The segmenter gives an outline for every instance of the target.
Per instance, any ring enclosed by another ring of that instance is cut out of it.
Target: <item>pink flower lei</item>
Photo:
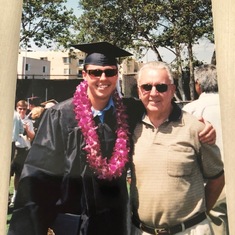
[[[86,142],[84,149],[87,153],[87,161],[92,169],[94,170],[94,173],[98,175],[98,178],[112,180],[112,178],[116,178],[121,176],[124,169],[125,165],[128,161],[128,154],[130,150],[129,146],[128,137],[128,125],[126,121],[127,117],[125,113],[125,108],[117,92],[114,93],[113,98],[116,109],[117,129],[116,131],[117,137],[112,156],[107,163],[107,158],[102,158],[99,138],[96,131],[97,127],[93,119],[93,115],[91,109],[91,103],[87,95],[87,90],[88,86],[86,81],[84,81],[78,85],[75,92],[73,100],[75,107],[74,111],[76,115],[75,117],[78,122],[78,126],[80,127]]]

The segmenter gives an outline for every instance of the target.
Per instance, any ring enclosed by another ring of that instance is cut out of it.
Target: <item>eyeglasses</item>
[[[118,74],[116,73],[118,72],[117,69],[110,69],[102,70],[96,69],[94,70],[87,70],[86,72],[90,75],[94,76],[95,77],[101,77],[103,73],[104,73],[106,77],[112,77]]]
[[[24,111],[28,109],[26,108],[21,108],[17,107],[20,111],[23,110],[24,110]]]
[[[167,91],[168,89],[168,85],[173,85],[171,84],[160,84],[154,85],[148,84],[144,84],[140,86],[144,91],[149,92],[151,91],[153,86],[155,87],[158,92],[162,93]]]

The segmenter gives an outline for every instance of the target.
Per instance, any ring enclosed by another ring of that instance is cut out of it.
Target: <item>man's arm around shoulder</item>
[[[224,171],[220,176],[214,179],[208,179],[208,181],[205,187],[205,194],[206,202],[207,212],[209,212],[213,207],[220,195],[222,191],[225,184],[225,182]]]

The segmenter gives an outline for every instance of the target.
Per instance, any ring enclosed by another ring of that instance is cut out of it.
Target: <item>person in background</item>
[[[131,190],[132,220],[133,224],[131,234],[136,235],[158,234],[171,235],[175,234],[180,235],[212,235],[213,231],[207,216],[222,191],[224,184],[224,175],[223,164],[219,149],[216,145],[210,145],[199,142],[198,133],[204,128],[204,124],[195,117],[188,113],[181,110],[172,100],[174,96],[175,87],[170,68],[168,65],[162,62],[151,62],[144,65],[139,71],[137,81],[139,96],[146,109],[146,114],[135,129],[133,136],[134,147]],[[205,179],[207,184],[204,186]]]
[[[82,73],[84,81],[78,85],[73,98],[60,103],[46,110],[44,114],[39,128],[22,173],[13,213],[8,234],[13,235],[28,235],[44,235],[48,232],[57,234],[57,228],[56,223],[60,225],[59,233],[72,235],[71,229],[75,230],[74,234],[91,235],[97,234],[108,235],[129,235],[128,211],[129,196],[127,191],[126,172],[128,165],[130,150],[130,134],[135,125],[141,118],[144,108],[140,101],[132,99],[121,99],[116,89],[118,77],[118,69],[117,58],[132,55],[126,51],[106,42],[95,43],[75,45],[75,47],[87,53],[84,63],[84,68]],[[208,128],[204,133],[205,139],[208,134]],[[64,222],[73,220],[69,226]]]
[[[56,100],[52,99],[53,100],[49,100],[44,102],[39,105],[41,106],[37,106],[33,107],[30,113],[29,118],[32,120],[34,128],[35,134],[36,134],[40,123],[44,113],[46,109],[50,108],[55,105],[59,103]]]
[[[11,157],[11,161],[13,160],[15,153],[15,147],[16,149],[15,143],[19,137],[20,134],[23,134],[24,130],[23,126],[19,113],[15,110],[14,109],[13,123],[12,140],[12,144]]]
[[[59,103],[54,99],[51,99],[46,101],[42,103],[41,102],[41,106],[45,108],[46,109],[47,109]]]
[[[13,123],[12,138],[11,155],[11,162],[12,162],[15,156],[16,148],[15,143],[19,137],[20,135],[24,133],[24,130],[22,122],[20,118],[20,116],[16,110],[14,110],[13,119]],[[9,195],[9,206],[13,207],[13,200],[12,202]],[[12,172],[10,172],[10,178],[15,174]]]
[[[44,112],[45,110],[46,109],[40,106],[37,106],[35,107],[31,110],[29,118],[32,120],[35,134],[36,135],[38,128]]]
[[[17,102],[16,106],[16,110],[18,113],[20,117],[24,130],[24,132],[18,136],[15,142],[16,149],[16,153],[15,157],[12,162],[11,167],[11,173],[12,177],[14,174],[14,192],[9,207],[14,207],[14,203],[17,192],[20,177],[24,164],[26,158],[28,153],[31,146],[31,141],[33,140],[35,133],[34,134],[33,124],[31,120],[27,118],[26,113],[28,104],[25,100],[21,100]]]
[[[29,112],[35,107],[40,106],[41,100],[41,98],[36,96],[32,96],[34,97],[31,97],[27,99],[28,101],[28,108]]]
[[[216,130],[217,135],[216,142],[220,149],[223,160],[222,128],[221,124],[220,103],[219,98],[217,77],[216,66],[211,64],[206,64],[196,68],[194,73],[195,83],[195,89],[199,96],[197,100],[191,102],[184,106],[183,109],[197,117],[202,117],[206,120],[210,122]],[[215,205],[210,212],[209,216],[212,222],[212,226],[215,233],[215,235],[229,235],[229,231],[227,211],[225,188],[224,189]]]

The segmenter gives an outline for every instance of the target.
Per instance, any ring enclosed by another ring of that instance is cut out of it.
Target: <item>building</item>
[[[18,62],[18,78],[21,79],[76,79],[81,76],[85,54],[85,53],[78,51],[75,54],[76,58],[71,56],[69,51],[62,52],[62,51],[24,51],[19,53]]]
[[[50,72],[51,62],[47,60],[42,60],[38,59],[30,58],[23,56],[19,55],[18,60],[18,66],[17,70],[18,72],[18,79],[49,79]]]
[[[58,87],[68,87],[68,79],[73,83],[82,78],[82,72],[84,64],[84,60],[86,55],[85,53],[78,50],[73,51],[20,51],[18,59],[18,80],[22,80],[17,84],[21,83],[20,88],[21,90],[25,83],[29,89],[25,88],[23,94],[25,94],[25,89],[27,90],[28,96],[39,96],[46,100],[49,98],[55,98],[55,96],[58,96],[58,88],[55,84],[62,84]],[[129,97],[133,95],[133,87],[135,86],[136,82],[135,76],[138,70],[139,66],[137,62],[132,58],[126,58],[121,62],[119,69],[120,75],[119,73],[121,91],[124,95]],[[23,95],[20,93],[20,98]],[[57,97],[58,101],[61,99]],[[23,80],[27,80],[27,82]]]
[[[137,84],[136,75],[138,71],[141,64],[137,62],[133,59],[127,58],[122,62],[120,71],[121,71],[122,76],[121,77],[121,81],[122,93],[123,93],[125,97],[138,97],[137,92]]]

